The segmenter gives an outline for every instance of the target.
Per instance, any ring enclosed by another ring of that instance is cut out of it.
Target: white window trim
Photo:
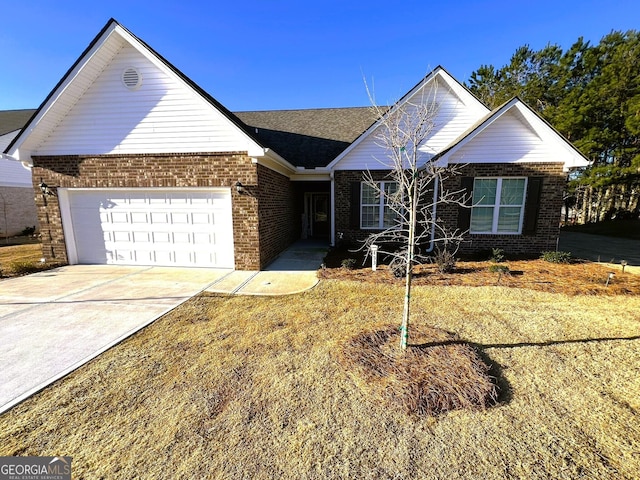
[[[360,211],[360,229],[365,230],[384,230],[392,227],[390,226],[384,226],[384,207],[389,205],[385,201],[386,197],[385,193],[385,184],[393,183],[397,185],[398,182],[392,181],[375,181],[376,185],[378,185],[381,193],[378,199],[377,205],[375,204],[363,203],[364,186],[369,184],[366,182],[361,182],[360,195],[360,203],[359,207]],[[379,216],[378,226],[363,226],[363,208],[366,206],[370,207],[375,206],[378,208]]]
[[[471,230],[472,220],[470,224],[470,234],[476,234],[480,235],[484,234],[501,235],[522,235],[528,183],[528,177],[474,177],[474,190],[475,188],[475,180],[497,180],[496,187],[496,197],[493,205],[472,205],[471,220],[473,217],[473,208],[492,207],[493,211],[492,227],[491,231],[475,231]],[[501,205],[502,181],[505,179],[512,180],[520,179],[524,179],[524,188],[522,204],[518,205]],[[517,232],[498,232],[499,210],[501,208],[507,208],[510,207],[521,207]]]

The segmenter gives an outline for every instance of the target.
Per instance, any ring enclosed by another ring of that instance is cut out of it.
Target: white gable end
[[[419,89],[407,100],[407,104],[420,103],[422,95],[429,102],[429,95],[435,95],[435,101],[437,108],[437,113],[434,119],[434,128],[420,149],[424,154],[424,162],[440,152],[489,111],[475,99],[471,100],[455,92],[447,82],[437,76]],[[380,145],[376,138],[382,126],[371,131],[356,144],[341,158],[337,161],[333,168],[337,170],[363,170],[388,169],[388,154]],[[411,108],[406,105],[407,111]]]
[[[498,118],[472,139],[449,157],[449,162],[456,163],[502,163],[525,162],[538,162],[561,161],[558,159],[554,159],[547,145],[521,118],[516,111],[511,110]]]
[[[562,163],[565,171],[575,168],[586,167],[590,163],[584,156],[529,108],[516,98],[494,112],[443,154],[441,160],[445,163],[502,163],[547,162]]]
[[[255,143],[233,124],[222,114],[192,89],[169,72],[160,68],[132,46],[128,45],[122,47],[96,79],[44,141],[31,150],[35,155],[82,154],[101,154],[245,151],[255,149]],[[131,89],[124,84],[122,78],[123,72],[133,66],[141,77],[140,87]]]

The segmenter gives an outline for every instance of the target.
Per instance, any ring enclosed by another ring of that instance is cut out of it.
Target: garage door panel
[[[140,189],[66,189],[60,200],[68,203],[62,208],[66,234],[72,233],[78,263],[96,263],[201,266],[233,268],[233,244],[230,189],[167,189],[163,191]]]
[[[154,224],[165,224],[169,223],[168,221],[168,217],[167,213],[163,212],[152,212],[151,215],[151,223]]]
[[[114,231],[113,233],[112,231],[113,237],[113,242],[115,243],[119,242],[130,243],[132,242],[132,237],[129,231]]]
[[[189,222],[189,216],[188,212],[172,212],[171,215],[171,223],[174,224],[188,224]]]
[[[149,223],[149,217],[147,213],[148,212],[138,212],[134,211],[132,212],[131,213],[131,223],[136,224],[144,224],[142,225]]]

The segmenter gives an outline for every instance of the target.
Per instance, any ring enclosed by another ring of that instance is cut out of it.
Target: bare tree
[[[429,86],[424,87],[421,93],[388,109],[377,105],[370,91],[369,96],[379,123],[375,136],[376,142],[385,152],[385,159],[377,159],[389,172],[384,181],[376,180],[370,170],[365,175],[362,194],[384,199],[384,230],[371,234],[361,246],[369,256],[371,245],[377,245],[380,253],[390,256],[392,269],[404,272],[405,285],[403,315],[401,327],[400,346],[403,351],[407,346],[410,315],[412,279],[414,266],[427,262],[434,254],[454,257],[464,232],[457,230],[448,230],[437,216],[438,208],[447,204],[463,205],[465,200],[463,190],[451,191],[446,190],[446,180],[459,173],[455,166],[440,164],[436,156],[429,152],[425,142],[433,132],[439,107],[436,101],[436,88],[434,82]]]

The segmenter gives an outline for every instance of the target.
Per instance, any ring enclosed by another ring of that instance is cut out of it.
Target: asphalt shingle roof
[[[26,109],[22,110],[10,110],[0,111],[0,136],[16,130],[22,129],[27,122],[36,111],[33,109]]]
[[[377,119],[369,107],[352,107],[350,108],[329,108],[321,109],[236,112],[237,117],[253,129],[254,134],[264,146],[270,148],[294,165],[307,168],[323,167],[328,164],[371,125]]]

